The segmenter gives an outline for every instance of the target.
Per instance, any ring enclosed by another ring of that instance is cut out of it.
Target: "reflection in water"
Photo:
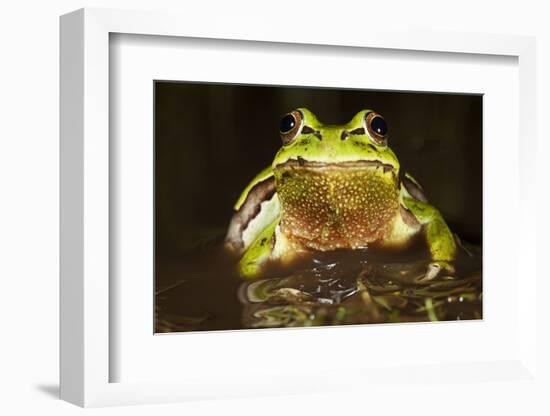
[[[316,253],[297,261],[291,268],[272,265],[263,279],[245,281],[236,274],[236,258],[225,252],[220,244],[201,249],[176,260],[157,259],[156,284],[156,332],[170,332],[333,325],[482,319],[482,295],[481,252],[478,247],[461,244],[454,275],[442,275],[430,280],[425,277],[429,258],[421,241],[403,252],[394,252],[373,248],[362,250],[344,250],[328,253]]]

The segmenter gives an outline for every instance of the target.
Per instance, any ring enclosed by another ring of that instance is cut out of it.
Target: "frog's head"
[[[389,228],[398,208],[398,188],[399,162],[392,150],[388,147],[388,130],[383,117],[371,110],[363,110],[356,114],[349,123],[342,125],[325,125],[318,120],[313,113],[303,107],[289,113],[282,118],[280,128],[283,145],[276,155],[272,165],[277,193],[282,207],[281,227],[287,236],[291,236],[307,246],[319,250],[330,250],[343,247],[357,248],[383,237]]]
[[[276,170],[287,167],[302,167],[310,169],[321,169],[335,167],[343,168],[348,167],[353,168],[362,167],[375,169],[379,168],[386,173],[390,171],[397,175],[399,170],[399,162],[393,151],[388,147],[388,131],[386,123],[382,116],[371,110],[363,110],[357,113],[347,124],[339,125],[327,125],[320,122],[313,113],[306,108],[299,108],[285,115],[282,119],[280,125],[280,134],[283,145],[276,155],[272,167]]]

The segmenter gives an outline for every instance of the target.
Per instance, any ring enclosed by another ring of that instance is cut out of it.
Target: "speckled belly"
[[[297,167],[277,169],[275,173],[277,191],[282,205],[281,231],[289,238],[309,248],[325,251],[341,248],[356,248],[363,247],[372,242],[381,240],[390,233],[393,222],[398,214],[398,189],[394,172],[384,172],[382,167],[365,167],[341,168],[337,166],[319,168]]]

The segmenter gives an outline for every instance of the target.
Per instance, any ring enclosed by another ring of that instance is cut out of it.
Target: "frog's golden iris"
[[[301,108],[284,115],[280,125],[280,134],[283,144],[270,166],[259,173],[245,189],[235,205],[235,212],[228,229],[226,243],[229,248],[243,254],[239,263],[240,274],[246,277],[259,277],[266,261],[271,259],[288,260],[301,251],[315,250],[326,251],[342,248],[357,249],[374,242],[389,245],[403,245],[420,232],[425,233],[432,259],[427,273],[433,274],[445,269],[452,273],[456,247],[454,237],[437,209],[428,203],[418,182],[410,174],[400,172],[399,160],[388,145],[388,130],[384,117],[371,110],[363,110],[356,114],[349,123],[342,125],[327,125],[322,123],[307,108]]]

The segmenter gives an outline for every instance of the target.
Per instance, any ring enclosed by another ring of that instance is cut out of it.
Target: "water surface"
[[[246,280],[239,276],[236,270],[238,258],[225,250],[220,239],[173,258],[156,258],[155,332],[174,332],[333,325],[462,320],[482,319],[482,261],[480,248],[466,243],[460,243],[455,274],[444,273],[432,279],[426,276],[429,256],[424,240],[419,237],[405,249],[395,250],[382,249],[375,246],[360,250],[340,250],[332,252],[312,252],[289,265],[269,264],[262,279]]]

